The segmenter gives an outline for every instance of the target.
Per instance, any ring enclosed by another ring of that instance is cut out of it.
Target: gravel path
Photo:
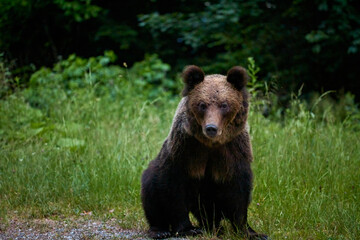
[[[13,219],[4,224],[0,223],[0,240],[24,240],[22,239],[31,240],[54,240],[52,239],[82,240],[95,239],[93,240],[124,239],[144,240],[147,239],[144,231],[121,229],[118,225],[116,219],[111,219],[107,221],[100,221],[88,219],[73,219],[61,220],[41,219],[25,220]],[[172,238],[172,240],[187,240],[183,238]]]
[[[146,239],[144,232],[133,230],[124,230],[117,226],[115,219],[104,222],[99,221],[82,219],[83,220],[58,220],[43,219],[39,220],[30,220],[26,221],[22,220],[11,220],[6,225],[2,224],[0,228],[0,240],[21,239],[30,239],[34,240],[55,239],[104,239]]]

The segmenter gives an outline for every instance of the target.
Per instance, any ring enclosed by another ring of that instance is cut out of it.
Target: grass
[[[147,226],[141,207],[140,196],[140,176],[150,160],[155,157],[168,133],[176,106],[179,99],[160,98],[153,101],[148,101],[128,85],[116,95],[99,97],[94,90],[96,85],[78,91],[71,95],[52,102],[50,107],[45,111],[30,106],[21,91],[0,102],[0,216],[2,221],[15,216],[26,218],[52,218],[77,216],[91,212],[93,217],[101,219],[117,217],[121,227],[145,230]],[[253,169],[255,177],[252,203],[249,210],[249,220],[254,229],[268,234],[274,239],[360,239],[360,185],[360,133],[347,125],[339,123],[328,123],[315,121],[306,112],[280,123],[271,121],[253,110],[249,119],[253,144],[254,158]],[[227,231],[224,238],[235,239],[225,222]],[[212,234],[206,234],[204,239],[212,239]]]

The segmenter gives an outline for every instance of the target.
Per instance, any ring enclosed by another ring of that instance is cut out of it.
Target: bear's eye
[[[207,107],[208,106],[204,103],[202,101],[199,105],[199,109],[202,111],[205,111]]]
[[[220,106],[221,109],[224,110],[228,110],[228,104],[226,103],[222,103]]]

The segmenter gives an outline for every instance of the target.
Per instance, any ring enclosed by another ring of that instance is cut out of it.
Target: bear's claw
[[[195,236],[203,233],[203,231],[201,229],[197,228],[193,227],[195,228],[191,228],[191,229],[179,232],[176,232],[175,236],[177,237],[186,236]]]
[[[164,239],[169,238],[173,235],[168,231],[151,231],[151,229],[148,233],[148,237],[154,239]]]

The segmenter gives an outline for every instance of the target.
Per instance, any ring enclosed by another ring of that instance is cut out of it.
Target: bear
[[[218,74],[206,75],[200,67],[192,65],[185,68],[182,75],[184,86],[181,100],[177,107],[170,131],[157,157],[149,163],[148,168],[143,172],[141,180],[141,197],[143,209],[149,226],[148,237],[155,239],[161,239],[179,236],[194,236],[205,231],[221,232],[220,221],[225,218],[230,221],[235,231],[250,239],[267,239],[266,235],[255,232],[249,225],[247,221],[247,212],[251,197],[253,173],[250,166],[253,157],[247,120],[249,109],[249,94],[246,88],[248,77],[246,70],[240,66],[235,66],[228,71],[226,76]],[[193,214],[199,223],[198,227],[193,226],[189,218],[189,213]]]

